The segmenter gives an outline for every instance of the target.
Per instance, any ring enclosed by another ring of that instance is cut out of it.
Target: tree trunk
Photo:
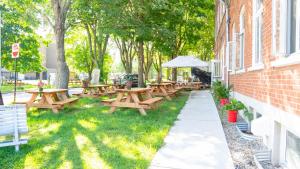
[[[139,42],[138,43],[138,86],[141,87],[145,87],[143,74],[144,72],[144,64],[143,66],[144,62],[144,45],[143,41]]]
[[[54,26],[54,30],[56,43],[57,65],[56,72],[56,88],[64,89],[68,89],[69,73],[69,69],[66,62],[65,57],[64,44],[65,28],[66,30],[65,25],[67,13],[71,4],[71,1],[67,1],[63,4],[60,0],[51,0],[54,14],[55,24],[52,26]]]
[[[157,77],[157,82],[160,83],[161,83],[162,79],[162,69],[159,69]]]
[[[88,74],[88,80],[91,81],[92,77],[92,71],[89,71]]]
[[[55,30],[56,44],[57,61],[56,74],[56,85],[55,83],[56,88],[61,89],[68,89],[69,73],[69,69],[66,62],[65,58],[64,43],[64,32],[60,29],[62,28],[59,28]]]
[[[177,68],[172,68],[172,81],[175,81],[176,83],[177,79]]]

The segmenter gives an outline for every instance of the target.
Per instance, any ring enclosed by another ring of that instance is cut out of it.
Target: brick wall
[[[217,33],[215,38],[216,38],[214,49],[215,54],[216,58],[216,59],[220,59],[221,61],[220,55],[219,55],[221,51],[223,45],[225,48],[226,38],[226,19],[225,15],[224,15],[221,20],[221,22],[220,26],[218,30],[215,30],[216,34]],[[218,8],[220,4],[219,0],[216,0],[215,2],[216,6],[215,4],[215,10],[216,14],[215,17],[219,17],[217,16]],[[217,22],[215,25],[215,29],[217,29]]]
[[[263,38],[263,57],[264,69],[253,71],[248,70],[252,65],[252,0],[243,1],[239,0],[232,0],[230,7],[230,26],[229,30],[231,39],[232,35],[232,26],[234,22],[236,26],[236,32],[239,32],[239,14],[242,7],[245,6],[245,73],[235,74],[234,73],[230,75],[230,84],[234,84],[234,91],[235,91],[263,102],[270,104],[287,112],[295,113],[300,115],[300,65],[296,65],[281,67],[272,67],[270,62],[279,57],[272,55],[272,0],[263,0]]]

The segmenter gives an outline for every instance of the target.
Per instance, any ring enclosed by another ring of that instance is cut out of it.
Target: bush
[[[229,86],[228,88],[223,84],[219,81],[217,81],[213,83],[212,87],[214,96],[218,102],[221,99],[225,98],[229,98],[230,97],[230,93],[232,86]]]

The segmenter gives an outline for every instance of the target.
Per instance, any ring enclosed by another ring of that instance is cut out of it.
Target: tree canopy
[[[46,20],[52,25],[57,45],[59,66],[58,72],[69,69],[65,62],[64,45],[67,45],[66,57],[71,68],[77,71],[91,74],[91,71],[96,68],[101,71],[100,82],[105,80],[108,67],[105,65],[107,61],[109,42],[113,42],[119,51],[121,59],[121,63],[126,73],[139,72],[139,82],[141,86],[148,77],[149,71],[155,71],[161,75],[161,62],[168,60],[180,55],[192,55],[200,57],[203,60],[209,60],[213,57],[214,27],[214,0],[96,0],[36,0],[12,1],[4,0],[4,2],[11,7],[3,9],[7,19],[4,29],[3,38],[5,39],[4,44],[4,62],[9,70],[12,65],[8,57],[9,45],[14,41],[20,41],[23,53],[27,63],[33,64],[22,66],[22,71],[40,71],[40,56],[38,50],[40,41],[38,36],[32,30],[40,25],[40,20]],[[138,70],[133,70],[133,60],[137,58]],[[62,73],[62,81],[67,80],[66,74]],[[65,87],[65,83],[59,87]],[[66,43],[63,39],[67,38]]]

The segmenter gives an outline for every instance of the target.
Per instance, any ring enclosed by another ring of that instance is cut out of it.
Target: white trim
[[[271,66],[274,67],[281,67],[293,65],[300,64],[300,53],[294,53],[292,54],[287,57],[280,57],[280,58],[276,60],[271,62]]]
[[[235,74],[241,74],[246,72],[245,68],[238,70],[235,71]]]
[[[252,66],[249,68],[247,68],[247,71],[254,71],[261,70],[265,68],[264,64],[260,63],[262,64],[256,64]]]
[[[282,125],[286,127],[286,129],[292,132],[297,136],[300,137],[300,129],[299,131],[300,125],[300,116],[295,114],[291,112],[286,112],[270,104],[263,102],[260,101],[256,99],[242,94],[238,92],[233,92],[233,96],[237,99],[241,101],[246,105],[252,107],[264,116],[268,116],[270,120],[274,120],[278,122]]]
[[[240,38],[239,43],[240,43],[239,48],[240,53],[239,56],[239,69],[244,69],[245,67],[244,62],[245,64],[245,36],[246,38],[245,33],[245,6],[243,6],[240,12],[239,21],[239,25],[240,29],[239,27],[240,32],[239,33],[239,40]],[[241,40],[241,37],[243,37],[243,40]],[[242,23],[244,24],[241,24]]]
[[[252,66],[254,66],[263,62],[262,58],[263,56],[263,50],[262,52],[263,44],[262,30],[263,28],[263,1],[261,0],[253,0],[253,5],[252,28]],[[258,10],[258,1],[260,1],[260,7]],[[257,55],[258,52],[258,57]]]

